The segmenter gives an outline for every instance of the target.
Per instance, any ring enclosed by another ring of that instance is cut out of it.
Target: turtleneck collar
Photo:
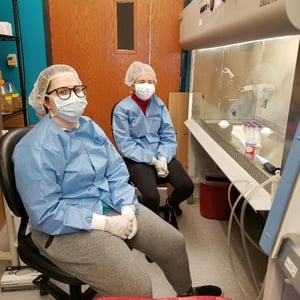
[[[139,106],[142,110],[145,116],[146,112],[146,110],[151,98],[147,100],[143,101],[145,100],[140,100],[136,95],[134,92],[131,96],[131,97]]]

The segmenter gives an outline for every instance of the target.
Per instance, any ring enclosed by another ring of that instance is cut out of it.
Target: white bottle
[[[247,158],[254,159],[256,147],[257,147],[257,141],[256,128],[250,123],[251,124],[247,124],[247,134],[245,144],[245,155]]]

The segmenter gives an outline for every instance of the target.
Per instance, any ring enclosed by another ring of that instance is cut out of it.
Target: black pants
[[[165,178],[159,178],[155,169],[154,166],[148,165],[143,163],[139,163],[129,159],[123,158],[126,164],[130,175],[130,179],[140,192],[142,196],[142,200],[139,201],[143,202],[141,203],[156,213],[159,213],[160,196],[158,190],[157,185],[164,183],[170,183],[174,189],[169,199],[169,204],[174,207],[178,206],[182,202],[188,198],[192,195],[194,189],[194,185],[191,179],[184,169],[179,161],[174,158],[168,164],[169,175]]]

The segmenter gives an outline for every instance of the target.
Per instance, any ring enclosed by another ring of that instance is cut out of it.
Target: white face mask
[[[138,83],[140,84],[135,84],[135,93],[138,98],[145,101],[146,100],[148,100],[155,92],[155,86],[154,84],[144,83]]]
[[[68,100],[63,100],[58,97],[53,98],[54,101],[56,105],[57,109],[55,116],[61,117],[61,118],[70,122],[77,122],[84,111],[84,110],[87,105],[87,101],[85,97],[79,98],[72,91],[71,96]]]

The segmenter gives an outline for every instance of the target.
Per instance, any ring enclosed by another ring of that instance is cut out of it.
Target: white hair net
[[[30,94],[29,93],[28,101],[30,105],[34,108],[38,117],[41,118],[45,115],[46,112],[43,104],[45,97],[50,81],[55,78],[63,76],[71,75],[75,76],[79,81],[81,85],[81,82],[77,73],[74,68],[70,66],[62,64],[57,64],[46,68],[39,75]]]
[[[153,68],[149,65],[138,61],[134,61],[129,67],[126,73],[125,78],[125,84],[129,86],[131,86],[134,82],[138,76],[144,73],[148,73],[151,74],[155,83],[157,82],[155,70],[154,72]]]

